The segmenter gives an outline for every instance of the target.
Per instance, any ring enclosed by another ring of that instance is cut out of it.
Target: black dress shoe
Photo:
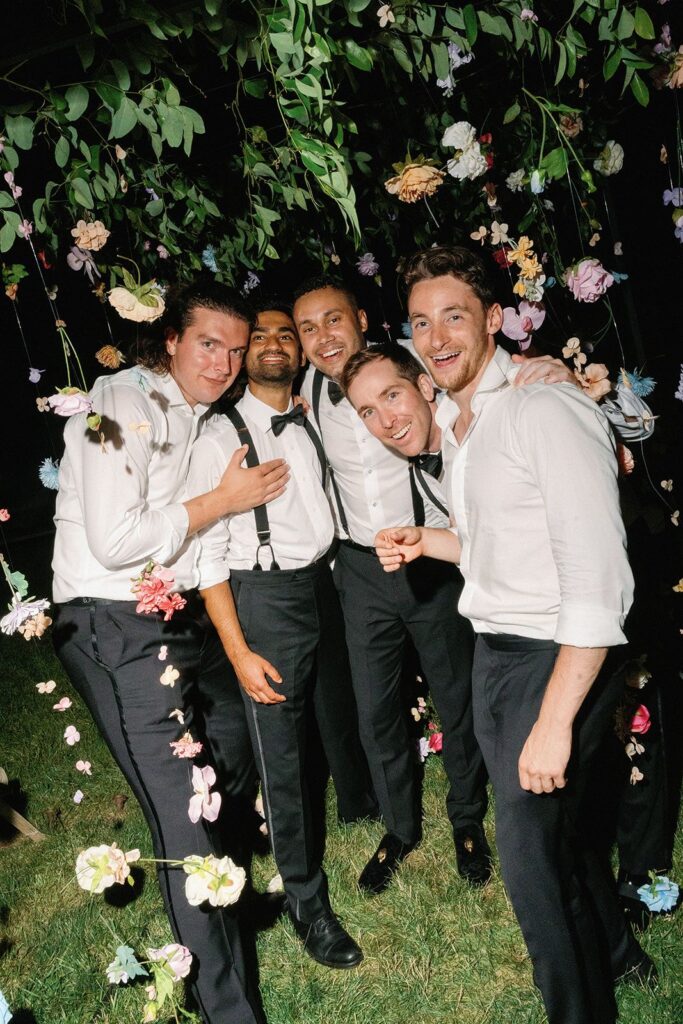
[[[406,844],[393,834],[386,834],[382,839],[377,850],[363,870],[358,881],[359,888],[372,894],[378,894],[384,891],[389,885],[394,874],[401,863],[417,844]]]
[[[626,963],[621,967],[615,980],[617,984],[621,983],[637,985],[650,989],[656,988],[658,981],[658,972],[653,960],[637,945],[636,952],[632,953]]]
[[[491,852],[482,827],[476,823],[468,826],[454,830],[454,837],[457,867],[461,877],[473,887],[482,887],[489,881],[492,871],[492,863]]]
[[[308,923],[300,921],[290,911],[290,917],[297,934],[304,944],[305,951],[319,963],[332,968],[348,969],[356,966],[363,960],[363,954],[360,948],[344,929],[332,911],[328,911],[312,922]]]

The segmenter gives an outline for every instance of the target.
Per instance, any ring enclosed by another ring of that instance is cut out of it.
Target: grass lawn
[[[142,815],[124,783],[82,704],[66,681],[47,640],[38,642],[2,637],[0,691],[3,724],[0,763],[11,779],[21,781],[26,816],[48,837],[40,844],[23,839],[0,848],[0,988],[14,1011],[27,1010],[25,1020],[45,1024],[139,1024],[145,995],[141,985],[116,988],[108,984],[104,970],[122,941],[144,956],[144,948],[171,940],[153,873],[148,866],[141,890],[127,906],[118,906],[101,896],[91,896],[77,887],[73,870],[78,851],[88,846],[115,841],[123,849],[139,847],[145,857],[152,852]],[[381,898],[364,898],[356,888],[356,878],[381,836],[381,825],[338,827],[332,792],[328,802],[329,828],[326,863],[333,904],[366,956],[359,970],[333,972],[308,959],[287,920],[258,936],[262,988],[269,1024],[446,1024],[543,1024],[545,1016],[531,981],[530,963],[499,877],[477,894],[461,882],[455,870],[452,842],[444,806],[445,778],[439,759],[430,757],[425,774],[425,840],[403,866],[394,885]],[[659,967],[660,983],[656,993],[625,985],[618,992],[622,1024],[680,1024],[683,1020],[683,913],[655,922],[642,942]],[[263,888],[276,870],[270,857],[255,862],[256,887]],[[77,726],[82,738],[74,748],[66,745],[62,734],[69,723]],[[39,695],[35,683],[49,679],[58,681],[53,695]],[[92,761],[93,777],[81,776],[73,765],[80,758]],[[52,711],[52,705],[65,694],[74,704],[65,714]],[[679,836],[673,877],[683,880],[683,859]],[[73,793],[80,787],[86,795],[80,806],[73,803]]]

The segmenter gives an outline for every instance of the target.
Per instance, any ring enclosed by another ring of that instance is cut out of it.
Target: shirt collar
[[[271,429],[271,420],[273,416],[279,415],[277,410],[255,397],[247,385],[244,395],[238,404],[240,410],[247,414],[260,430],[264,433]],[[285,413],[290,411],[293,407],[293,402],[290,396],[290,400]]]
[[[153,382],[154,388],[156,390],[167,399],[171,407],[185,407],[190,409],[195,417],[199,418],[207,412],[210,408],[210,404],[200,403],[196,403],[193,407],[188,403],[176,381],[170,373],[160,374],[152,373],[151,377]]]

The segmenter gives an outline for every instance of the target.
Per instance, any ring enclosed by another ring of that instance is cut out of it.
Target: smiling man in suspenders
[[[292,384],[304,361],[293,321],[285,307],[274,304],[259,313],[246,358],[247,389],[241,400],[195,444],[189,476],[189,492],[203,492],[209,480],[219,479],[236,448],[248,443],[247,465],[256,465],[286,451],[292,477],[284,493],[267,507],[263,505],[248,513],[225,517],[201,534],[200,588],[206,607],[241,683],[252,743],[262,783],[263,798],[274,858],[281,875],[294,927],[310,956],[329,967],[350,968],[362,961],[362,951],[346,933],[331,910],[312,813],[307,728],[321,674],[345,671],[343,624],[327,558],[334,536],[333,518],[324,487],[327,469],[321,443],[302,406],[292,404]]]

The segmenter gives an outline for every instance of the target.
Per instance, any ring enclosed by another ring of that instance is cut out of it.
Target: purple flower
[[[166,247],[162,244],[158,244],[156,250],[158,255],[160,259],[168,259],[170,254]]]
[[[33,224],[29,220],[25,219],[20,222],[18,229],[20,233],[24,238],[28,239],[33,232]]]
[[[356,266],[359,273],[363,276],[374,277],[379,271],[380,267],[373,254],[368,252],[362,255],[357,261]]]
[[[677,239],[681,242],[683,242],[683,216],[680,216],[676,222],[674,230],[675,235]]]
[[[528,8],[523,8],[521,11],[519,16],[521,21],[532,21],[536,23],[539,21],[538,16],[534,13],[532,9]]]
[[[668,23],[663,23],[660,35],[660,40],[654,47],[654,52],[658,54],[667,53],[671,51],[672,47],[672,40],[670,31],[670,27]]]
[[[673,187],[675,188],[664,190],[662,197],[663,203],[665,206],[670,204],[677,208],[683,206],[683,188],[679,187]]]
[[[70,251],[66,258],[67,264],[72,270],[77,271],[84,270],[90,281],[93,285],[95,276],[101,277],[91,253],[77,246],[72,246]]]
[[[518,342],[520,350],[523,351],[530,346],[532,333],[542,325],[546,315],[543,306],[538,303],[530,303],[525,300],[520,303],[518,311],[513,307],[506,307],[503,312],[503,318],[502,331],[505,336]]]
[[[41,376],[45,372],[45,369],[38,369],[34,367],[29,367],[29,382],[34,383],[39,383]]]
[[[152,201],[158,201],[160,197],[158,195],[153,188],[145,188],[145,192],[149,195]]]
[[[7,171],[4,175],[4,179],[9,186],[12,196],[15,200],[20,198],[23,192],[22,188],[16,185],[15,186],[13,172]]]
[[[577,301],[591,303],[596,301],[614,282],[614,278],[600,263],[597,259],[584,259],[566,271],[566,285]]]

